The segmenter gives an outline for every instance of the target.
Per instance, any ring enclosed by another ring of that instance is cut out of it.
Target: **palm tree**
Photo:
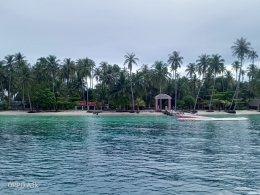
[[[24,60],[25,56],[19,52],[14,55],[15,57],[16,65],[18,69],[25,65],[26,65],[26,60]]]
[[[4,88],[3,83],[5,79],[5,72],[3,64],[4,64],[3,61],[0,61],[0,88],[1,86],[0,95],[0,100],[3,100],[4,96]]]
[[[24,65],[24,67],[23,65],[19,71],[19,80],[22,85],[22,95],[23,109],[25,109],[24,98],[25,94],[25,90],[26,88],[29,95],[29,82],[32,80],[31,77],[30,67],[29,69],[28,65]],[[30,104],[30,109],[31,107],[31,102]],[[28,97],[30,100],[29,96],[28,94]]]
[[[222,75],[222,89],[224,93],[224,72],[226,71],[226,67],[223,62],[220,66],[220,71]]]
[[[155,85],[159,85],[160,95],[162,92],[162,85],[166,82],[169,77],[168,68],[167,69],[167,64],[161,61],[156,61],[153,65],[152,67],[155,69],[152,69],[152,75],[153,81]],[[160,110],[162,110],[162,100],[160,100]]]
[[[143,64],[141,67],[141,69],[140,69],[143,74],[144,78],[144,85],[146,100],[146,104],[148,101],[148,93],[149,83],[149,79],[151,74],[150,74],[151,72],[149,66],[147,64]]]
[[[171,67],[171,70],[175,72],[175,79],[174,77],[175,81],[175,111],[177,107],[177,78],[176,80],[177,69],[180,68],[182,63],[183,57],[182,58],[179,54],[180,52],[173,51],[173,53],[171,54],[169,54],[168,64],[169,63]]]
[[[55,81],[57,74],[58,69],[59,71],[59,63],[60,59],[59,61],[56,56],[52,55],[48,55],[50,56],[46,57],[47,69],[50,75],[50,77],[52,81],[53,94],[55,93],[54,89]]]
[[[213,57],[210,60],[210,68],[213,72],[214,76],[214,80],[212,92],[210,100],[210,105],[209,109],[211,112],[211,107],[212,99],[214,92],[216,77],[217,74],[221,73],[221,67],[224,66],[224,59],[222,59],[220,55],[216,54],[211,56]]]
[[[244,78],[245,73],[246,75],[246,71],[245,70],[241,70],[242,82],[243,84]]]
[[[236,40],[236,41],[232,47],[231,45],[232,56],[233,56],[237,57],[240,61],[240,67],[238,81],[235,93],[232,99],[232,102],[230,108],[231,110],[231,107],[234,101],[234,98],[236,98],[235,105],[233,110],[235,111],[237,102],[237,97],[238,97],[240,81],[241,73],[242,68],[244,60],[245,57],[249,57],[247,56],[250,55],[251,49],[250,45],[252,44],[246,40],[246,39],[242,37],[242,38]]]
[[[90,77],[90,86],[93,90],[94,85],[93,87],[94,73],[94,67],[96,66],[95,62],[91,59],[89,59],[90,69],[91,69],[90,72],[91,72]]]
[[[33,67],[33,74],[35,77],[37,82],[39,82],[41,84],[48,81],[49,79],[47,65],[47,61],[45,57],[40,57],[42,58],[37,59],[37,61],[35,65]]]
[[[254,80],[257,68],[257,66],[253,64],[250,64],[247,68],[247,74],[249,78],[249,81]]]
[[[253,50],[249,52],[248,57],[248,58],[252,59],[252,64],[254,64],[254,60],[257,58],[258,58],[257,52]]]
[[[128,68],[130,71],[131,88],[132,98],[132,112],[134,112],[134,97],[133,93],[132,80],[132,68],[133,64],[137,65],[137,62],[136,61],[140,60],[134,56],[136,55],[133,53],[129,54],[128,52],[127,55],[124,56],[125,58],[124,66],[126,64],[128,64]]]
[[[125,111],[125,106],[129,105],[129,100],[131,96],[131,81],[128,79],[126,74],[122,71],[119,74],[119,76],[114,85],[111,86],[111,90],[110,92],[112,96],[113,96],[120,106],[124,106],[123,107]]]
[[[194,80],[193,81],[192,84],[193,82],[193,96],[195,93],[195,87],[197,78],[196,77],[196,68],[197,68],[195,63],[190,63],[187,65],[187,69],[184,71],[188,73],[186,75],[188,76],[189,74],[190,79]]]
[[[139,108],[140,106],[145,107],[146,105],[146,103],[144,102],[145,101],[140,98],[137,98],[136,101],[137,109],[137,113],[141,112],[139,110]]]
[[[233,79],[232,72],[228,70],[224,73],[226,73],[225,76],[227,84],[227,91],[229,89],[229,85],[230,85],[233,83]]]
[[[145,80],[144,73],[141,71],[135,71],[137,72],[132,74],[133,90],[136,95],[136,96],[141,97],[145,94]]]
[[[75,74],[76,68],[74,61],[69,58],[65,58],[63,61],[62,67],[60,72],[60,76],[63,81],[66,81],[67,88],[67,92],[70,94],[72,94],[71,92],[71,88],[69,86],[69,82],[72,82],[72,79]]]
[[[85,81],[86,79],[87,89],[87,103],[88,101],[88,87],[89,89],[88,85],[87,78],[90,78],[91,76],[91,69],[90,60],[87,58],[83,58],[85,59],[78,59],[76,63],[77,63],[77,75],[81,85],[82,89],[82,97],[84,101],[85,99],[85,94],[84,96],[85,88]],[[88,108],[89,110],[89,107]]]
[[[235,70],[236,74],[236,82],[237,80],[237,73],[240,67],[240,65],[239,61],[234,61],[232,64],[232,70]]]
[[[209,65],[209,55],[203,54],[202,54],[197,61],[198,62],[197,67],[198,74],[202,76],[202,80],[197,94],[194,106],[194,110],[195,112],[197,102],[201,89],[202,85],[203,86],[205,74]]]
[[[188,74],[191,79],[196,72],[196,64],[194,63],[190,63],[187,65],[187,69],[184,71],[188,73],[186,75],[188,76]]]
[[[14,66],[15,60],[14,55],[8,55],[4,57],[5,69],[6,67],[8,74],[9,72],[8,93],[8,103],[10,107],[11,104],[11,80]]]

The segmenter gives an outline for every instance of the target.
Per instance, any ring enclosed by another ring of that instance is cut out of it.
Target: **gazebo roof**
[[[155,99],[172,99],[169,95],[165,94],[157,94],[159,95],[155,96]]]

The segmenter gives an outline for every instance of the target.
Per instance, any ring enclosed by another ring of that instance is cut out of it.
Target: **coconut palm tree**
[[[189,74],[190,79],[194,80],[192,81],[193,85],[193,96],[195,93],[195,87],[197,78],[196,75],[196,71],[197,67],[195,63],[190,63],[187,65],[187,69],[184,71],[188,73],[186,75],[187,77]]]
[[[75,73],[76,67],[74,61],[69,58],[65,58],[63,61],[62,66],[60,71],[60,75],[63,80],[66,81],[68,87],[69,80],[70,82],[72,77]]]
[[[11,81],[14,67],[15,59],[14,55],[7,55],[6,57],[5,55],[4,61],[5,67],[7,71],[9,76],[8,87],[8,103],[10,107],[11,103]]]
[[[252,64],[254,64],[254,60],[257,58],[258,58],[257,52],[253,50],[249,52],[248,57],[249,58],[252,60]]]
[[[232,47],[231,45],[232,56],[233,56],[237,57],[240,61],[239,75],[237,85],[236,90],[232,99],[232,102],[230,108],[230,110],[233,103],[235,98],[236,98],[235,103],[235,105],[233,109],[235,112],[237,101],[237,99],[239,91],[240,80],[242,67],[244,62],[244,59],[250,55],[252,48],[250,47],[251,43],[246,41],[246,39],[242,37],[242,38],[236,40],[236,41]]]
[[[50,55],[47,57],[46,58],[47,69],[50,77],[52,81],[53,95],[55,92],[54,90],[55,80],[57,76],[57,73],[59,69],[59,63],[60,59],[59,61],[56,56],[52,55]]]
[[[145,94],[145,80],[144,73],[141,71],[135,71],[137,72],[132,74],[133,90],[136,95],[136,96],[141,97]]]
[[[239,61],[235,61],[231,64],[232,66],[232,71],[233,69],[236,73],[236,82],[237,80],[237,73],[240,67],[240,65]]]
[[[189,63],[187,66],[186,70],[184,71],[188,73],[186,75],[188,76],[188,74],[191,79],[196,72],[196,64],[194,63]]]
[[[202,76],[201,82],[196,98],[194,106],[194,111],[196,108],[196,106],[199,95],[204,82],[204,78],[207,71],[207,69],[209,65],[209,55],[203,54],[202,54],[196,62],[197,62],[197,70],[199,75]]]
[[[222,57],[220,55],[216,54],[214,54],[210,60],[210,69],[213,71],[214,79],[213,87],[211,96],[210,101],[210,105],[209,110],[211,110],[212,97],[213,97],[215,85],[216,77],[216,75],[221,73],[221,67],[224,66],[224,59],[222,59]]]
[[[141,112],[139,110],[139,108],[140,106],[145,107],[146,105],[146,103],[144,102],[145,101],[140,98],[137,98],[136,101],[137,109],[137,113]]]
[[[168,72],[167,64],[161,61],[156,61],[152,66],[153,69],[151,70],[152,72],[152,78],[154,83],[152,84],[159,86],[160,94],[162,93],[162,88],[163,84],[165,84],[170,75]],[[160,110],[162,110],[162,100],[160,100]]]
[[[29,81],[30,83],[32,79],[31,76],[31,71],[28,65],[24,65],[19,69],[18,78],[19,81],[22,85],[22,95],[23,109],[25,109],[25,103],[24,105],[25,97],[25,91],[27,88],[28,98],[29,99],[30,99],[29,96]],[[30,109],[31,107],[31,102],[30,104]]]
[[[227,85],[227,89],[228,91],[230,84],[232,87],[233,79],[232,72],[229,70],[228,70],[224,73],[226,73],[225,76]]]
[[[183,57],[179,56],[180,52],[173,51],[173,53],[168,55],[170,56],[169,57],[168,62],[170,65],[171,70],[174,71],[175,79],[174,77],[175,81],[175,111],[177,107],[177,78],[176,80],[177,76],[177,69],[180,68],[182,63]]]
[[[226,67],[223,62],[220,66],[220,71],[222,75],[222,89],[224,93],[224,72],[226,71]]]
[[[243,84],[244,78],[245,73],[246,75],[246,71],[245,70],[241,70],[242,82]]]
[[[14,55],[16,63],[16,68],[18,68],[18,69],[25,65],[26,65],[26,60],[24,60],[25,58],[25,56],[19,52]]]
[[[129,78],[127,76],[123,71],[120,71],[119,76],[116,81],[112,86],[111,84],[111,89],[110,93],[113,98],[117,101],[120,106],[124,106],[123,107],[125,111],[125,106],[129,105],[129,100],[131,97],[131,82]]]
[[[77,70],[77,76],[81,85],[82,97],[83,100],[85,100],[85,94],[84,96],[85,88],[85,83],[87,86],[87,103],[88,101],[88,90],[89,86],[88,85],[87,78],[90,78],[91,76],[91,69],[90,60],[86,57],[87,58],[79,59],[78,59],[76,63],[77,65],[76,72]],[[89,107],[88,108],[89,110]]]
[[[140,71],[143,73],[144,80],[144,84],[143,86],[145,90],[146,102],[147,104],[148,100],[148,90],[150,82],[151,71],[148,65],[147,64],[143,64],[141,67]]]
[[[0,93],[0,99],[3,100],[4,94],[4,88],[3,83],[5,79],[5,72],[4,65],[3,61],[0,61],[0,88],[1,86],[0,90],[1,88]]]
[[[33,67],[33,74],[35,77],[37,82],[41,84],[48,81],[49,79],[47,65],[47,61],[45,57],[40,57],[42,58],[37,59],[37,61],[35,65]]]
[[[132,68],[133,64],[137,65],[137,64],[136,60],[137,61],[140,59],[136,58],[134,53],[129,54],[128,52],[127,55],[124,56],[125,58],[124,66],[126,63],[128,66],[129,71],[130,69],[130,75],[131,85],[132,101],[132,112],[134,112],[134,97],[133,93],[132,78]]]

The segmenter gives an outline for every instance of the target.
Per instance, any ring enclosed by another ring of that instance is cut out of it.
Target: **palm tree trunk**
[[[202,80],[200,84],[198,92],[196,98],[194,106],[194,111],[196,108],[196,106],[199,95],[202,87],[203,86],[203,82],[204,74],[202,76]]]
[[[177,84],[176,73],[176,69],[175,71],[175,110],[177,110]]]
[[[240,68],[238,80],[237,87],[236,97],[234,109],[233,110],[237,109],[236,108],[238,96],[239,90],[240,81],[242,66],[242,58],[241,61],[241,67]]]
[[[7,87],[9,87],[8,91],[8,95],[9,107],[11,106],[11,74],[10,72],[9,79],[9,86]]]
[[[214,80],[212,92],[210,101],[210,105],[209,110],[211,110],[212,99],[214,92],[215,83],[216,77],[216,73],[214,73]]]
[[[231,104],[229,110],[230,110],[233,104],[234,100],[234,98],[236,98],[235,103],[235,105],[233,109],[234,111],[236,108],[237,100],[239,91],[240,79],[241,72],[242,66],[242,58],[241,60],[241,64],[240,69],[239,76],[236,88],[235,92],[233,96]]]
[[[24,97],[24,82],[23,84],[23,100],[22,98],[23,104],[23,110],[25,110]]]
[[[133,94],[132,81],[132,75],[130,70],[131,85],[131,89],[132,99],[132,111],[134,111],[134,98]]]
[[[83,78],[82,81],[82,98],[85,102],[84,90],[83,80]]]
[[[147,87],[145,85],[144,89],[145,87],[145,91],[146,101],[146,105],[147,103],[148,96],[147,91]]]
[[[89,110],[89,105],[88,104],[89,100],[88,93],[88,82],[87,84],[87,110]],[[85,97],[84,96],[84,98],[85,98]]]
[[[32,111],[32,106],[30,97],[28,88],[27,90],[28,98],[30,107],[30,111]]]
[[[3,99],[4,95],[3,88],[3,82],[1,82],[1,90],[0,94],[1,94],[0,98]]]
[[[162,110],[162,99],[160,99],[160,110]],[[161,93],[161,84],[160,86],[160,95]]]
[[[223,71],[222,74],[222,83],[223,93],[224,91],[224,86],[223,75]]]

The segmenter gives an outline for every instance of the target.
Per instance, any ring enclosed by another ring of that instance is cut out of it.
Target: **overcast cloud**
[[[250,42],[255,51],[260,52],[260,27],[259,23],[260,13],[260,0],[254,0],[156,0],[75,0],[71,1],[65,0],[25,0],[21,1],[13,0],[1,0],[0,11],[0,22],[1,26],[0,37],[0,58],[3,59],[6,55],[21,52],[32,65],[40,57],[45,57],[51,54],[62,60],[66,58],[76,59],[86,57],[93,59],[97,65],[102,61],[123,66],[125,52],[134,52],[139,59],[138,68],[143,64],[152,65],[157,59],[167,62],[169,54],[178,50],[184,58],[181,73],[188,63],[195,62],[201,54],[220,54],[225,60],[226,65],[230,64],[236,59],[232,56],[230,48],[237,38],[245,37]]]

